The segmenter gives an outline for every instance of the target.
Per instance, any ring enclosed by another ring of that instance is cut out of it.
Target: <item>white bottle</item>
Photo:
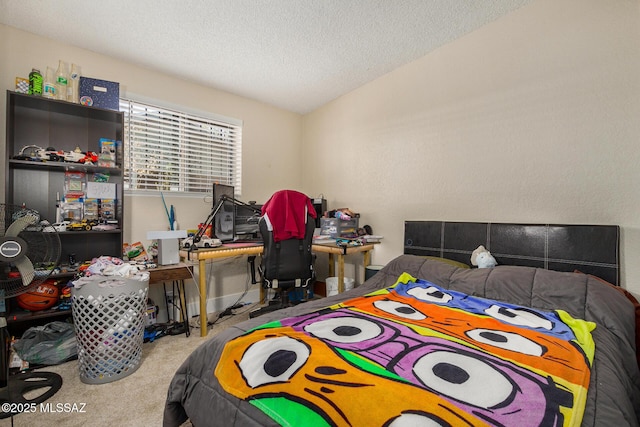
[[[43,97],[51,99],[57,99],[57,86],[54,71],[51,67],[47,67],[44,80],[43,87]]]
[[[57,99],[63,100],[67,100],[68,73],[67,69],[67,65],[64,61],[60,60],[56,73],[57,95]]]
[[[75,103],[79,103],[79,86],[80,72],[80,68],[77,64],[72,64],[70,73],[69,78],[67,92],[67,101]]]

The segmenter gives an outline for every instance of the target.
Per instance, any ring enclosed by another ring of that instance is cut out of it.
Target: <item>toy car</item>
[[[97,163],[98,159],[98,155],[94,152],[90,151],[84,152],[77,148],[73,151],[57,152],[59,160],[63,160],[67,162],[86,164],[92,164]]]
[[[74,223],[67,227],[68,230],[70,226],[71,231],[72,230],[82,230],[89,231],[98,224],[98,221],[94,219],[83,219],[82,221]]]
[[[56,151],[54,147],[49,147],[45,149],[39,146],[35,145],[27,145],[21,149],[19,153],[12,158],[19,160],[44,161],[61,161],[63,158],[62,152]]]
[[[51,224],[53,225],[51,226],[58,232],[62,232],[67,231],[67,227],[71,224],[70,221],[61,221],[63,222]],[[46,228],[45,231],[47,231]]]
[[[86,152],[85,156],[79,160],[78,161],[79,163],[88,164],[93,164],[97,163],[98,159],[98,155],[94,152],[90,151]]]
[[[105,224],[99,224],[93,227],[92,229],[98,231],[106,231],[115,230],[119,227],[118,226],[117,224],[111,224],[107,223]]]
[[[87,230],[86,227],[86,225],[79,222],[75,222],[68,225],[67,226],[67,231],[76,231]]]
[[[183,248],[189,248],[193,247],[202,248],[211,248],[221,246],[222,244],[221,240],[216,238],[216,239],[206,236],[202,236],[200,241],[195,244],[193,243],[194,235],[183,240],[182,243]]]
[[[65,162],[71,162],[76,163],[78,162],[85,157],[85,153],[84,153],[77,148],[76,150],[72,151],[65,151],[63,154],[63,158]]]
[[[39,160],[37,152],[43,148],[35,145],[27,145],[22,148],[17,155],[13,155],[13,159],[20,160],[28,160],[35,161]]]
[[[84,219],[80,222],[87,224],[92,227],[94,227],[98,225],[99,224],[98,220],[94,219]]]
[[[43,232],[52,232],[56,231],[52,226],[47,220],[42,220],[38,223],[33,225],[26,226],[25,231],[36,232],[42,231]]]
[[[37,153],[38,156],[41,160],[46,161],[62,161],[63,159],[63,153],[64,152],[55,150],[55,148],[51,147],[47,147],[49,148],[38,150]]]
[[[100,222],[98,223],[103,224],[112,224],[117,226],[119,224],[118,220],[114,219],[102,219],[98,221]]]
[[[81,221],[72,223],[67,226],[67,230],[72,231],[77,231],[81,230],[90,231],[94,226],[98,225],[98,222],[94,220],[88,220],[84,219]]]

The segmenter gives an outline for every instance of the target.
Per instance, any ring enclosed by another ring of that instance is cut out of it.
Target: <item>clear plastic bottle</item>
[[[75,103],[79,103],[79,86],[80,72],[80,68],[77,64],[72,64],[71,71],[69,75],[69,79],[67,93],[67,101]]]
[[[47,98],[53,99],[57,99],[57,87],[54,70],[50,67],[47,67],[47,69],[44,80],[43,89],[43,96]]]
[[[55,76],[56,80],[57,88],[56,94],[57,94],[56,98],[62,100],[67,100],[68,73],[67,65],[64,61],[60,60],[57,71]]]
[[[28,93],[32,95],[41,96],[43,91],[43,77],[38,69],[33,68],[31,73],[29,75],[29,91]]]

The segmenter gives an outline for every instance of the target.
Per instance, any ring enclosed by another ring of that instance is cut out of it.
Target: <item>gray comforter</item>
[[[640,378],[635,351],[635,315],[633,305],[620,293],[590,276],[574,273],[564,273],[526,267],[503,266],[487,269],[461,269],[442,262],[409,255],[402,255],[391,262],[378,273],[362,285],[342,294],[312,301],[246,321],[227,329],[195,350],[177,371],[170,385],[164,412],[164,426],[176,426],[189,419],[194,426],[263,426],[276,425],[274,421],[257,408],[224,392],[217,382],[213,372],[225,343],[252,328],[272,320],[302,314],[392,285],[401,273],[407,272],[417,278],[430,281],[445,288],[483,297],[544,310],[562,309],[577,318],[595,322],[597,326],[593,333],[596,349],[583,421],[583,426],[638,426],[640,418]]]

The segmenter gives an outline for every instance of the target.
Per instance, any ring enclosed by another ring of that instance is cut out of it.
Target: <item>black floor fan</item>
[[[46,281],[58,264],[61,252],[60,238],[52,225],[46,220],[41,221],[39,212],[24,207],[0,204],[0,299],[8,299],[29,291]],[[15,375],[9,375],[9,352],[10,338],[5,317],[0,317],[0,333],[2,346],[0,352],[0,419],[15,415],[26,405],[39,404],[54,395],[62,385],[62,379],[58,374],[47,372],[22,372]],[[9,407],[9,411],[4,410]]]

